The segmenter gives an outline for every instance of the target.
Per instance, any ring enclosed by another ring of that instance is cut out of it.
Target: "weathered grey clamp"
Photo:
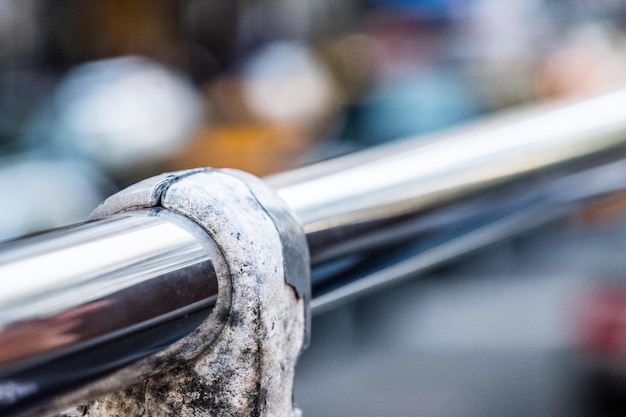
[[[86,416],[175,416],[188,417],[213,416],[291,416],[300,414],[292,405],[292,387],[295,364],[301,350],[307,344],[309,315],[307,305],[310,294],[308,249],[305,238],[298,222],[285,205],[261,180],[241,172],[204,169],[165,174],[143,181],[107,199],[93,214],[92,218],[101,218],[128,211],[157,207],[185,216],[202,226],[221,250],[229,273],[218,277],[219,293],[217,305],[207,320],[196,332],[172,346],[168,351],[139,363],[134,370],[122,371],[117,377],[131,381],[137,367],[160,368],[168,371],[153,376],[140,383],[92,402],[86,407]],[[179,360],[182,355],[182,364],[155,366],[155,361],[169,362]],[[219,334],[210,334],[220,327]]]

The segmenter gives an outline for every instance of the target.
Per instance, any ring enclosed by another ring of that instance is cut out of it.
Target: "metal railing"
[[[508,236],[569,213],[593,197],[626,188],[626,110],[626,89],[579,102],[513,113],[426,138],[413,139],[265,178],[300,221],[308,241],[313,275],[313,312],[322,310]],[[216,277],[223,265],[221,250],[191,221],[166,211],[154,209],[109,217],[4,245],[0,250],[0,414],[18,415],[160,350],[193,331],[212,309],[218,292]]]

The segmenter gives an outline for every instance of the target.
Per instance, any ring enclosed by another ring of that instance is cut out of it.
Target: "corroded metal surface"
[[[161,207],[194,220],[204,228],[223,252],[229,277],[220,281],[219,298],[212,320],[220,320],[221,332],[212,335],[206,326],[179,343],[174,353],[158,355],[150,360],[173,361],[178,362],[161,365],[159,369],[176,368],[152,376],[127,388],[91,402],[81,410],[91,417],[136,416],[176,416],[189,417],[212,416],[288,416],[299,415],[292,405],[292,388],[295,364],[303,345],[305,330],[305,315],[304,300],[285,279],[282,241],[276,225],[245,182],[240,178],[218,171],[196,171],[189,175],[184,175],[162,190],[158,200]],[[102,206],[96,214],[100,217],[129,209],[123,205]],[[112,378],[130,379],[128,369]],[[143,368],[155,365],[143,360]],[[301,255],[303,263],[308,261],[306,252]],[[140,204],[134,199],[135,209]],[[162,187],[162,178],[156,181]],[[119,195],[116,201],[125,201]],[[187,356],[180,362],[180,355]]]

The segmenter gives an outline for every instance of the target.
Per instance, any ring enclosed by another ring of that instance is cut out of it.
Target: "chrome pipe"
[[[625,156],[626,142],[626,89],[582,101],[515,112],[428,137],[407,140],[277,175],[266,179],[299,217],[307,234],[313,266],[329,260],[349,256],[353,253],[397,243],[429,228],[424,223],[428,213],[456,201],[471,198],[486,190],[494,190],[498,196],[517,186],[520,179],[526,182],[521,188],[528,187],[528,180],[547,175],[551,176],[567,174]]]
[[[122,215],[61,230],[7,244],[0,249],[0,275],[2,282],[0,299],[0,415],[13,415],[32,408],[56,395],[62,394],[162,349],[191,332],[205,319],[214,306],[217,295],[217,282],[213,261],[221,256],[218,249],[193,222],[165,211],[151,210]]]
[[[319,308],[411,273],[524,229],[542,219],[550,219],[568,212],[562,208],[596,194],[625,186],[621,174],[598,176],[595,168],[626,157],[626,89],[566,106],[536,109],[505,116],[427,138],[411,140],[285,173],[265,179],[299,218],[307,236],[314,272],[329,267],[338,273],[313,282],[314,290],[325,287],[338,276],[358,278],[358,282],[331,283],[331,290],[313,296],[313,308]],[[5,245],[0,250],[0,405],[1,415],[13,415],[159,350],[193,330],[211,311],[217,292],[215,261],[222,255],[195,223],[164,211],[154,210],[116,216]],[[33,384],[18,382],[38,380]]]

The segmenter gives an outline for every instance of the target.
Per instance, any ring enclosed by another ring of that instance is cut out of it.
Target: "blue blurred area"
[[[371,0],[372,3],[379,7],[404,11],[406,13],[419,13],[423,18],[436,19],[447,19],[451,17],[453,10],[461,5],[462,1],[456,0]]]
[[[371,145],[384,143],[400,138],[413,137],[430,133],[447,128],[469,120],[481,113],[481,101],[470,83],[457,71],[447,68],[442,68],[375,85],[365,98],[360,118],[361,122],[355,129],[355,135],[359,140]]]

